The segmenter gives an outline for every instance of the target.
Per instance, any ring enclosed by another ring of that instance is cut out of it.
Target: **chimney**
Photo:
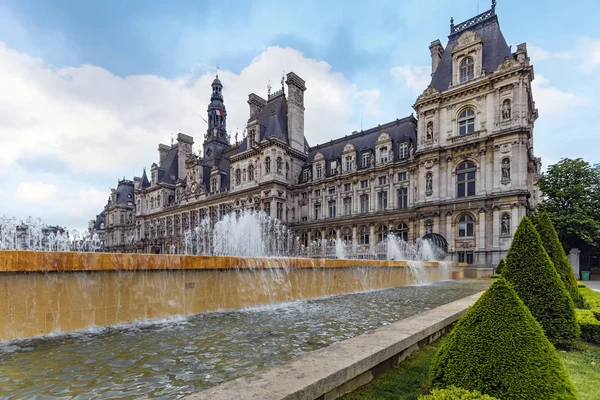
[[[431,75],[433,75],[437,69],[438,66],[442,56],[444,52],[444,49],[439,39],[437,39],[431,43],[429,47],[431,53],[432,65],[432,71]]]
[[[267,101],[254,93],[251,93],[248,97],[248,103],[250,107],[250,116],[249,120],[251,120],[255,119],[258,115],[264,108],[266,105]]]
[[[288,137],[291,147],[295,150],[301,152],[305,152],[304,145],[305,140],[304,133],[304,91],[306,90],[305,81],[293,72],[291,72],[286,75],[286,80],[285,82],[288,86],[288,98],[287,102],[288,110]]]
[[[158,148],[159,154],[159,164],[162,164],[171,148],[170,146],[163,144],[159,144]]]
[[[192,147],[194,143],[193,137],[182,133],[178,133],[177,137],[178,155],[178,174],[177,178],[183,180],[186,175],[185,162],[188,156],[188,155],[192,154]]]

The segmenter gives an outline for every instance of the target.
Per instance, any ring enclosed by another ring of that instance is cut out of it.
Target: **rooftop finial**
[[[270,96],[272,87],[271,87],[270,83],[270,79],[269,78],[267,87],[268,91],[268,95]]]
[[[451,17],[450,22],[451,32],[453,31],[454,25],[454,21],[453,17]]]
[[[281,84],[281,88],[283,92],[284,91],[284,87],[285,75],[285,70],[283,70],[282,73],[281,82],[280,80]]]
[[[496,0],[492,0],[491,2],[491,6],[492,12],[495,12],[496,2]]]

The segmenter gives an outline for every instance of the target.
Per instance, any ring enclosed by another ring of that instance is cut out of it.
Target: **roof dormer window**
[[[474,62],[473,58],[469,56],[470,57],[466,57],[461,61],[460,66],[460,71],[459,82],[462,83],[474,79]]]

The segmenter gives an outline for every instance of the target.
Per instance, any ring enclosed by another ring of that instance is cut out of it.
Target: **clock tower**
[[[224,150],[229,147],[229,140],[226,129],[226,109],[224,105],[222,91],[223,87],[217,75],[212,84],[212,90],[211,101],[208,107],[208,127],[203,146],[205,160],[218,160]]]

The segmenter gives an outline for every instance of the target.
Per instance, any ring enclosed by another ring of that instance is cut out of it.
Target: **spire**
[[[218,158],[224,149],[229,146],[229,141],[226,129],[226,118],[227,114],[222,93],[223,86],[218,76],[218,67],[215,77],[211,85],[212,89],[211,100],[207,109],[208,117],[208,128],[204,143],[204,152],[205,157],[211,157]]]

